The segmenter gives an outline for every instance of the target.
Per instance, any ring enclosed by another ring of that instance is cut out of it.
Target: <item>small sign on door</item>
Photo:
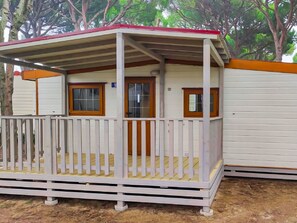
[[[112,82],[111,85],[112,88],[116,88],[117,86],[116,82]]]

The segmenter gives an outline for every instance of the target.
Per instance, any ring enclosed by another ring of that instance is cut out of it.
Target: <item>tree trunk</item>
[[[23,25],[32,6],[32,0],[26,0],[20,1],[14,13],[9,11],[10,0],[4,0],[2,10],[2,18],[0,30],[0,38],[1,42],[4,42],[4,31],[8,22],[9,14],[13,16],[10,19],[11,27],[9,31],[9,41],[18,40],[18,33],[22,25]],[[1,114],[8,116],[13,115],[13,109],[12,98],[13,92],[14,70],[14,66],[10,64],[6,65],[6,72],[4,64],[0,64],[0,96],[1,110]]]
[[[2,63],[0,63],[0,96],[1,114],[4,115],[5,113],[6,95],[5,96],[6,82],[5,65]],[[9,6],[10,2],[9,0],[5,0],[3,1],[1,17],[0,30],[0,42],[4,42],[4,31],[8,22],[9,12]]]
[[[276,42],[275,43],[275,57],[276,55],[275,60],[277,62],[281,62],[282,60],[283,53],[283,49],[282,49],[283,47]]]
[[[6,85],[5,92],[5,108],[4,115],[8,116],[12,116],[13,114],[13,106],[12,99],[13,91],[14,71],[14,66],[10,64],[7,64],[6,71],[6,82],[5,87]]]

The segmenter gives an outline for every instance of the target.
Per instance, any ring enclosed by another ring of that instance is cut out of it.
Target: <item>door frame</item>
[[[124,110],[126,119],[127,118],[129,118],[128,115],[129,110],[128,109],[129,105],[128,104],[128,97],[129,89],[128,87],[129,83],[149,83],[151,87],[150,88],[150,93],[151,97],[150,104],[150,117],[145,117],[148,118],[155,118],[156,110],[156,78],[154,77],[126,77],[125,80],[125,94],[124,98],[125,102],[125,108]],[[146,121],[146,156],[150,155],[151,148],[151,142],[150,121]],[[141,146],[141,122],[137,120],[137,155],[140,156],[142,151]],[[128,154],[132,156],[132,121],[128,121]],[[137,117],[136,117],[135,119],[142,119]]]

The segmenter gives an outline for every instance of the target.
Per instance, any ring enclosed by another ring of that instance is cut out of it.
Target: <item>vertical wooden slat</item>
[[[60,134],[61,150],[60,152],[61,156],[60,154],[61,160],[61,173],[65,173],[66,171],[66,147],[67,135],[65,135],[66,127],[66,120],[61,119],[59,120],[60,122]]]
[[[21,119],[17,119],[17,123],[18,137],[18,170],[21,171],[23,170],[23,136],[22,121]]]
[[[78,174],[82,174],[83,172],[83,167],[82,150],[82,121],[83,120],[79,119],[77,121],[77,130],[76,128],[77,134],[77,151],[78,167]]]
[[[147,169],[146,164],[146,121],[141,121],[141,158],[142,172],[142,176],[146,176]]]
[[[104,149],[105,153],[104,158],[105,159],[104,166],[105,175],[109,175],[110,170],[109,163],[109,122],[108,120],[104,120]]]
[[[95,120],[95,149],[96,153],[95,151],[96,168],[96,174],[99,175],[100,175],[101,170],[100,153],[100,124],[99,120]]]
[[[42,120],[36,119],[35,122],[35,168],[37,172],[40,172],[40,160],[39,156],[40,146],[40,130],[39,126],[40,128],[39,122]]]
[[[165,166],[164,162],[165,158],[165,133],[164,135],[165,131],[165,121],[163,120],[161,121],[160,122],[160,139],[159,137],[160,143],[160,177],[164,177],[165,173]]]
[[[52,147],[53,142],[52,137],[53,132],[52,121],[50,116],[46,116],[45,120],[44,121],[44,133],[43,138],[44,156],[44,170],[46,174],[53,174],[53,166]]]
[[[72,120],[67,120],[67,131],[68,141],[67,139],[68,144],[69,162],[69,171],[72,175],[74,172],[74,143],[74,138],[73,131],[74,121]]]
[[[154,177],[156,173],[156,166],[155,162],[156,150],[156,136],[155,121],[151,121],[150,123],[151,137],[151,166],[150,164],[151,172],[151,176]]]
[[[86,121],[87,120],[83,119],[81,121],[81,136],[82,152],[82,159],[83,165],[82,163],[83,169],[83,171],[87,169],[85,169],[86,165],[85,166],[86,159],[87,143],[87,139],[88,135],[87,137],[86,126]],[[85,160],[83,156],[85,155]]]
[[[3,169],[6,170],[7,170],[8,167],[7,162],[7,120],[5,119],[3,119],[1,120],[2,124],[2,130],[1,128],[2,134],[2,149],[3,165]]]
[[[173,121],[169,121],[169,132],[168,130],[169,137],[168,135],[169,144],[168,142],[169,148],[168,146],[169,152],[169,177],[173,177],[174,175],[174,123]]]
[[[56,144],[56,148],[60,148],[60,136],[59,138],[60,134],[59,136],[60,131],[59,126],[60,126],[59,123],[60,122],[59,119],[55,119],[56,124],[55,125],[56,130],[55,131],[55,136]]]
[[[28,119],[26,121],[26,137],[27,153],[27,165],[28,171],[32,171],[32,154],[33,138],[33,133],[32,124],[32,120]]]
[[[58,166],[57,159],[57,126],[56,128],[57,123],[55,119],[52,119],[52,142],[53,140],[52,146],[53,146],[52,150],[52,154],[53,160],[52,158],[53,163],[52,166],[53,174],[57,174],[57,164]]]
[[[10,167],[13,172],[15,169],[15,136],[14,132],[15,128],[15,123],[14,119],[11,119],[10,122],[10,137],[9,135],[10,139]]]
[[[193,153],[194,148],[194,144],[193,135],[194,135],[193,130],[193,121],[191,120],[192,121],[188,121],[188,138],[189,136],[188,141],[189,139],[188,144],[189,152],[188,150],[189,158],[188,156],[189,162],[189,178],[192,179],[194,174],[193,168],[194,164],[193,161],[194,153],[193,155],[194,151]]]
[[[137,123],[136,121],[132,121],[132,176],[137,176],[138,171],[137,160]]]
[[[206,167],[203,166],[204,161],[203,163],[204,156],[203,158],[204,151],[203,153],[203,122],[201,121],[199,121],[199,166],[198,164],[199,168],[199,181],[202,182],[203,180],[203,174],[204,170],[202,170]]]
[[[128,121],[124,121],[124,177],[127,178],[129,174],[129,162],[128,157],[129,159],[128,154]]]
[[[84,146],[86,153],[86,173],[89,174],[91,173],[91,149],[90,132],[90,120],[86,120],[85,127],[85,141],[86,139],[85,148]]]
[[[178,124],[178,175],[180,179],[183,178],[183,121],[179,121]]]

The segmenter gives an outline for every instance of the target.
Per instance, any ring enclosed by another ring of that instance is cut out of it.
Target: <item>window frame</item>
[[[105,83],[68,83],[68,90],[69,110],[69,115],[72,116],[105,116]],[[76,89],[89,89],[91,88],[95,88],[99,89],[99,111],[80,111],[74,110],[74,106],[73,101],[74,103],[73,90]]]
[[[184,103],[184,117],[191,118],[202,118],[203,116],[203,112],[193,112],[189,111],[189,95],[192,94],[203,94],[203,88],[183,88],[184,100],[183,105]],[[210,90],[210,94],[213,94],[214,102],[214,111],[212,112],[210,112],[210,117],[218,117],[219,115],[219,88],[211,88]]]

